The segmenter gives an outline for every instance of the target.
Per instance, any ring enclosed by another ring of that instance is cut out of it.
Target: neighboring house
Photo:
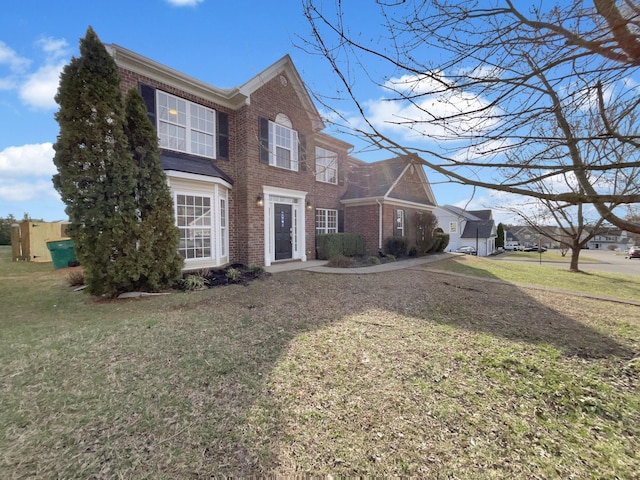
[[[519,245],[520,245],[518,240],[517,238],[511,230],[505,230],[504,233],[505,238],[504,239],[504,245],[506,250],[509,247],[515,247]]]
[[[559,227],[549,226],[542,226],[539,231],[532,227],[527,225],[523,226],[511,226],[507,233],[514,239],[516,243],[524,247],[538,246],[538,244],[548,249],[551,248],[560,248],[560,242],[555,239],[562,239],[565,235]]]
[[[597,229],[596,234],[586,243],[586,248],[591,249],[620,250],[627,250],[633,243],[633,239],[630,237],[628,232],[616,227],[609,225],[603,225]]]
[[[116,45],[109,45],[109,49],[119,69],[123,92],[136,87],[144,99],[150,119],[157,129],[161,151],[161,160],[174,201],[177,225],[180,231],[179,251],[185,259],[185,270],[224,266],[231,263],[270,265],[277,261],[316,259],[315,238],[316,233],[355,232],[365,235],[368,251],[378,251],[384,236],[404,233],[402,227],[409,213],[434,209],[435,201],[422,167],[406,159],[395,159],[369,164],[347,157],[352,145],[322,132],[324,124],[289,56],[284,57],[239,87],[220,89]],[[380,184],[370,182],[375,175]]]
[[[446,205],[436,208],[435,213],[438,219],[438,225],[450,236],[448,251],[455,251],[465,246],[470,246],[476,249],[478,256],[486,256],[494,253],[496,249],[495,244],[497,233],[497,228],[492,216],[491,210],[481,210],[469,211],[450,205]]]
[[[547,248],[561,248],[560,240],[567,236],[559,226],[542,226],[539,231],[530,226],[512,226],[507,233],[507,237],[512,239],[518,244],[528,247],[540,244]],[[632,241],[629,233],[616,227],[608,225],[603,225],[598,229],[596,234],[586,243],[585,248],[590,249],[608,249],[626,250]],[[581,238],[584,238],[592,232],[588,227]],[[570,239],[567,239],[567,243],[570,243]]]

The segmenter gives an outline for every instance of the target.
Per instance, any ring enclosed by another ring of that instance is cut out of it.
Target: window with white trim
[[[228,229],[227,220],[228,216],[227,203],[227,198],[220,198],[220,253],[221,257],[227,256],[228,242]]]
[[[405,219],[404,210],[396,210],[395,220],[396,222],[395,230],[396,232],[396,236],[404,236],[405,234]]]
[[[337,184],[337,171],[338,157],[337,153],[325,149],[317,146],[315,151],[316,159],[315,163],[316,173],[316,181],[329,183],[333,184]]]
[[[298,171],[298,132],[292,129],[292,125],[288,117],[282,114],[278,114],[276,118],[276,122],[269,121],[269,144],[271,147],[269,151],[269,164],[275,166],[289,170]]]
[[[180,234],[179,253],[186,260],[212,258],[213,254],[213,215],[212,208],[213,200],[212,196],[208,196],[176,194],[176,221]]]
[[[328,209],[316,208],[316,234],[321,234],[338,233],[338,224],[337,220],[338,216],[338,211],[334,209]]]
[[[211,158],[215,158],[215,111],[203,106],[157,90],[158,131],[160,146],[167,149]]]
[[[457,222],[450,222],[449,225],[449,233],[457,233]]]

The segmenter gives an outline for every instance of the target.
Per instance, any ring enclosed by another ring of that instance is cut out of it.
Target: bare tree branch
[[[572,0],[563,4],[519,10],[512,0],[492,0],[491,4],[469,0],[421,0],[402,2],[379,2],[381,31],[360,33],[359,24],[338,1],[333,11],[316,0],[304,0],[304,11],[312,30],[306,48],[326,58],[344,90],[344,97],[357,112],[361,124],[356,126],[348,113],[338,111],[336,127],[365,141],[370,149],[378,149],[419,159],[427,167],[447,177],[451,182],[496,190],[548,201],[593,205],[606,221],[631,232],[640,233],[640,224],[618,216],[616,207],[640,202],[640,9],[634,0]],[[385,93],[377,114],[359,90],[362,81],[381,88]],[[551,182],[569,174],[581,188],[560,192],[538,188],[541,182]],[[323,104],[331,111],[330,101]]]

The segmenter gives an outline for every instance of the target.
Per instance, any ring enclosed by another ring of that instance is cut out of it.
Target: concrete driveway
[[[629,274],[640,275],[640,259],[625,259],[625,252],[614,252],[607,250],[585,250],[581,250],[580,258],[589,258],[595,260],[600,263],[579,263],[579,269],[586,271],[598,271],[622,274]],[[553,262],[549,262],[545,261],[545,255],[543,252],[542,257],[542,265],[550,265],[562,268],[568,268],[568,258],[567,263]],[[492,257],[486,257],[498,259],[505,261],[518,261],[514,259],[510,260],[508,253]]]

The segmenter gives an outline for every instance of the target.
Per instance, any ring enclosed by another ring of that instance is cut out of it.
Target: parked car
[[[539,247],[536,245],[533,246],[524,248],[524,251],[527,252],[545,252],[547,249],[544,247]]]
[[[477,255],[476,249],[474,247],[470,246],[463,246],[458,249],[457,252],[462,253],[464,253],[470,255]]]
[[[506,245],[504,246],[504,250],[509,251],[520,251],[524,250],[524,246],[518,244],[516,245]]]
[[[632,258],[640,258],[640,246],[632,246],[629,250],[627,256],[627,258],[631,259]]]

